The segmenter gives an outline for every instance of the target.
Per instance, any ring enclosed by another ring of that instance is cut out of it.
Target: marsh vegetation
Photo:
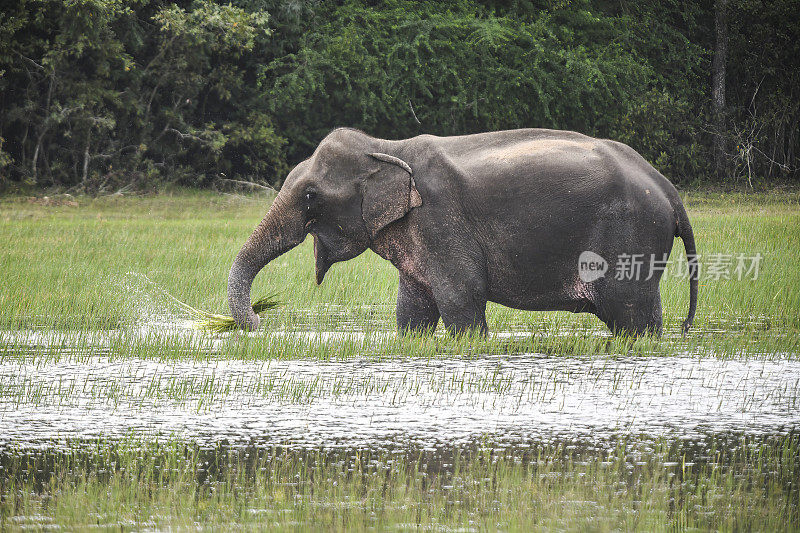
[[[685,193],[701,254],[762,255],[757,278],[702,276],[696,325],[684,340],[679,331],[688,303],[687,280],[667,275],[661,283],[666,331],[661,339],[614,339],[594,316],[563,313],[528,313],[490,305],[488,338],[398,337],[393,329],[397,270],[370,252],[332,268],[322,286],[315,286],[310,241],[272,262],[255,281],[253,295],[276,293],[283,305],[269,311],[257,332],[212,334],[195,329],[193,321],[164,291],[198,309],[226,313],[225,279],[235,252],[268,207],[269,198],[190,193],[140,198],[80,199],[57,205],[10,197],[0,201],[0,280],[0,529],[220,527],[242,526],[300,530],[327,529],[521,530],[544,529],[795,529],[800,527],[800,314],[800,213],[797,193],[738,194]]]

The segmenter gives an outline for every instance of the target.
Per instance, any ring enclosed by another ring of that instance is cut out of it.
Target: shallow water
[[[406,443],[424,447],[472,442],[479,437],[506,444],[573,439],[603,440],[621,434],[643,434],[697,440],[725,432],[776,436],[800,427],[800,361],[774,358],[721,359],[713,357],[549,356],[535,355],[465,358],[445,357],[380,361],[359,358],[335,362],[301,359],[281,361],[238,361],[215,357],[201,361],[159,361],[137,358],[120,359],[101,355],[45,360],[32,356],[0,357],[0,447],[35,447],[100,437],[116,439],[130,434],[176,436],[203,444],[221,441],[288,445],[292,447],[364,447]]]
[[[301,357],[284,360],[234,360],[224,354],[230,335],[216,336],[196,332],[192,320],[179,318],[174,301],[152,288],[152,282],[135,277],[137,320],[118,330],[0,330],[0,448],[42,448],[101,438],[115,440],[131,435],[180,437],[202,446],[221,442],[266,445],[286,445],[297,449],[461,446],[483,438],[501,446],[560,441],[602,442],[625,434],[699,442],[720,434],[782,435],[800,428],[800,360],[791,353],[722,358],[685,353],[676,347],[677,356],[519,354],[496,356],[462,356],[441,353],[434,358],[357,357],[328,362]],[[265,318],[265,328],[250,335],[267,336],[277,343],[300,338],[325,344],[395,336],[392,308],[384,306],[328,306],[311,309],[280,308]],[[205,358],[144,358],[115,354],[115,344],[141,341],[193,348]],[[743,328],[780,337],[790,329],[762,316],[740,323],[718,321],[693,330],[693,336],[714,336]],[[545,335],[606,337],[610,335],[602,325],[550,331]],[[531,328],[492,333],[498,339],[530,338]]]

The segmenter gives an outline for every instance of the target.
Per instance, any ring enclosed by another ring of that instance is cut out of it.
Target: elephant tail
[[[697,305],[699,270],[698,259],[693,232],[688,216],[682,203],[679,198],[674,207],[677,219],[676,237],[680,237],[683,241],[687,257],[690,286],[690,301],[688,314],[682,325],[682,334],[684,337],[691,326],[695,316]]]

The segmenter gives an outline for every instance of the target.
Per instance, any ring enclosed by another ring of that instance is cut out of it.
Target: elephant
[[[593,313],[614,333],[635,336],[662,333],[662,312],[659,282],[664,269],[655,267],[636,276],[619,274],[621,262],[654,265],[668,258],[675,238],[682,238],[688,263],[690,301],[688,315],[681,328],[684,334],[692,324],[697,305],[698,267],[693,230],[676,188],[632,148],[624,144],[569,131],[542,129],[522,129],[455,136],[421,135],[401,140],[383,140],[351,128],[336,128],[324,138],[310,157],[292,169],[266,214],[243,245],[230,268],[227,291],[231,313],[240,329],[255,330],[260,318],[251,309],[250,291],[253,279],[266,264],[302,242],[309,232],[313,237],[317,285],[334,263],[354,258],[369,248],[398,268],[399,280],[396,308],[397,327],[402,333],[433,333],[440,319],[451,334],[487,331],[486,306],[489,301],[516,309],[538,311],[556,310]],[[607,265],[617,257],[616,273]]]

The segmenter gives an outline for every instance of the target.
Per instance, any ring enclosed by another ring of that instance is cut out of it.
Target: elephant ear
[[[371,153],[370,156],[384,163],[377,172],[367,177],[363,183],[362,217],[373,239],[379,231],[391,223],[403,217],[412,209],[422,205],[422,199],[415,185],[412,168],[400,158],[381,153]]]

